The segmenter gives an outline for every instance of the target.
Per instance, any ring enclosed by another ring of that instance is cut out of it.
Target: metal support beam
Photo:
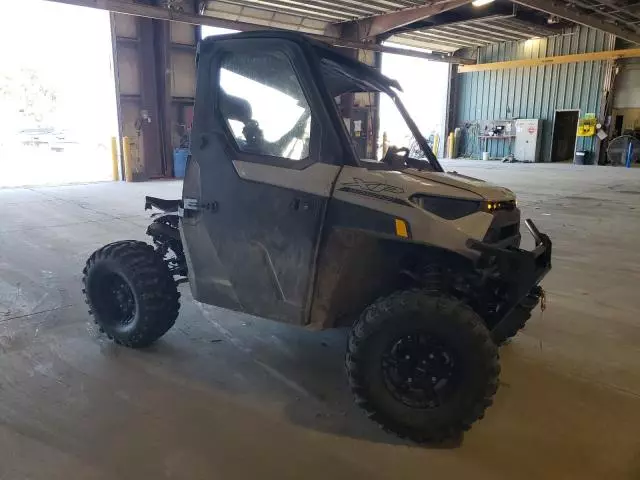
[[[487,27],[481,26],[474,27],[471,23],[468,25],[461,25],[457,28],[443,27],[435,27],[425,32],[440,32],[440,34],[450,36],[454,39],[456,35],[462,39],[477,40],[482,40],[485,44],[504,42],[508,42],[522,39],[522,34],[514,33],[499,33]]]
[[[129,15],[160,20],[171,21],[196,25],[205,25],[223,28],[246,31],[267,30],[283,30],[256,24],[227,20],[181,12],[174,11],[164,7],[159,7],[135,3],[123,0],[45,0],[53,2],[99,9]],[[349,41],[324,35],[307,35],[312,38],[336,46],[355,49],[369,50],[426,59],[448,63],[463,64],[474,64],[473,60],[439,54],[432,54],[424,52],[354,41]]]
[[[640,19],[640,12],[636,11],[632,11],[632,7],[637,7],[639,2],[633,2],[626,5],[618,1],[606,0],[600,0],[600,2],[594,5],[589,3],[579,2],[576,0],[577,4],[587,7],[597,13],[610,17],[616,21],[630,24],[639,23],[633,21]],[[602,10],[603,6],[610,10]]]
[[[388,53],[426,59],[429,60],[455,64],[472,65],[476,63],[475,60],[460,57],[448,56],[443,54],[429,53],[422,51],[416,51],[376,44],[372,44],[349,41],[341,39],[332,39],[326,43],[347,48],[376,51],[383,53]],[[314,38],[318,38],[318,36],[311,36]],[[322,39],[329,38],[323,36]]]
[[[428,31],[421,31],[413,33],[403,33],[403,40],[407,39],[417,41],[417,45],[424,44],[425,41],[438,45],[448,46],[452,47],[456,50],[463,47],[473,48],[486,45],[486,42],[478,40],[461,37],[453,37],[450,35],[446,35],[446,40],[443,33],[432,32]]]
[[[482,33],[494,38],[494,42],[501,42],[505,39],[504,41],[510,41],[516,39],[521,39],[524,37],[529,38],[533,35],[529,32],[523,32],[515,28],[495,26],[493,24],[476,22],[469,22],[468,24],[460,25],[459,29],[463,32],[470,31]],[[538,36],[542,36],[539,33]]]
[[[551,0],[512,0],[514,3],[545,12],[574,22],[589,27],[597,29],[634,43],[640,44],[640,35],[621,26],[605,21],[590,13],[583,13],[563,2],[555,2]]]
[[[161,147],[162,171],[164,176],[173,176],[173,167],[172,154],[173,150],[172,139],[172,115],[171,68],[171,55],[172,51],[171,36],[171,24],[167,22],[154,21],[154,43],[156,58],[156,71],[158,104],[160,109],[158,120],[160,124],[161,138]],[[195,49],[191,53],[195,62]]]
[[[359,40],[374,39],[379,36],[396,29],[430,17],[459,7],[471,3],[471,0],[437,0],[426,3],[426,5],[408,8],[388,13],[372,16],[346,23],[354,25],[357,28]],[[343,24],[338,23],[330,26],[326,33],[337,33]]]
[[[156,43],[157,37],[153,20],[144,18],[138,22],[139,34],[139,54],[140,82],[143,87],[140,92],[141,119],[143,110],[150,121],[140,121],[139,130],[144,154],[142,158],[145,178],[157,178],[163,176],[164,147],[163,142],[164,134],[163,130],[164,118],[163,106],[159,100],[160,79],[158,77],[158,70],[156,50]]]
[[[568,63],[607,60],[613,60],[623,58],[631,58],[640,57],[640,48],[634,49],[616,50],[588,53],[536,58],[501,62],[486,63],[471,65],[461,65],[458,69],[458,73],[465,73],[481,71],[485,71],[549,65]]]
[[[626,19],[619,15],[614,15],[611,11],[607,11],[601,8],[589,3],[578,0],[572,0],[575,4],[575,5],[593,12],[598,15],[606,16],[614,25],[619,23],[624,24],[629,24],[629,20],[634,20],[631,18]],[[610,2],[606,4],[609,8],[617,8],[614,3]],[[630,13],[623,13],[628,17],[634,16]]]
[[[495,30],[510,33],[520,34],[529,38],[536,36],[542,37],[545,36],[554,36],[559,34],[559,31],[544,27],[538,24],[530,23],[515,17],[509,17],[499,22],[491,22],[483,20],[473,22],[473,25],[482,26],[488,26]]]
[[[436,29],[432,29],[416,32],[420,38],[433,39],[436,43],[441,37],[461,45],[471,46],[475,45],[479,46],[483,46],[490,43],[497,42],[511,41],[511,39],[496,39],[488,34],[484,35],[480,34],[475,35],[461,30],[457,31],[453,30],[457,33],[440,28]]]

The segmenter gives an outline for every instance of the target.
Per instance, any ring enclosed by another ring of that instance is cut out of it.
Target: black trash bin
[[[588,156],[589,152],[587,151],[575,151],[574,162],[574,164],[579,165],[588,165],[589,160]]]

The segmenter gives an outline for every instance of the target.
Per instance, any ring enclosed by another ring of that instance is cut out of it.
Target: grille
[[[484,241],[488,243],[498,243],[510,239],[514,239],[514,244],[519,245],[520,235],[519,236],[520,214],[519,210],[515,206],[515,201],[511,207],[506,206],[493,212],[494,218],[490,227],[485,236]],[[507,204],[511,202],[500,202]]]

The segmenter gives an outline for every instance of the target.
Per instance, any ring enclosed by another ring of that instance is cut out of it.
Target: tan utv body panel
[[[411,169],[404,172],[390,171],[377,171],[354,167],[344,167],[339,176],[334,192],[334,198],[395,216],[408,222],[412,241],[439,247],[469,256],[475,257],[477,253],[466,246],[468,238],[482,240],[490,226],[494,215],[484,212],[477,212],[457,220],[447,220],[424,210],[411,202],[410,198],[416,194],[421,194],[481,201],[489,197],[493,200],[513,200],[513,193],[505,189],[498,189],[484,182],[442,173],[420,172]]]
[[[233,160],[233,164],[238,175],[244,179],[281,187],[300,191],[326,198],[330,197],[333,183],[341,167],[336,165],[332,165],[318,162],[299,170],[274,166],[265,164],[237,160]]]
[[[412,241],[440,247],[462,254],[476,256],[476,251],[470,251],[465,242],[470,238],[483,240],[494,216],[485,212],[478,212],[456,220],[446,220],[422,209],[409,200],[414,194],[422,194],[461,199],[503,201],[516,199],[511,191],[480,180],[456,174],[421,171],[410,169],[403,171],[370,170],[362,167],[338,166],[320,163],[315,163],[304,169],[298,170],[257,163],[234,160],[233,164],[239,176],[244,179],[293,189],[323,197],[330,197],[332,182],[340,170],[332,198],[395,216],[408,222]]]

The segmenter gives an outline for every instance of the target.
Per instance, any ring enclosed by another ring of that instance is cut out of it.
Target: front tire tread
[[[366,309],[354,326],[349,336],[347,354],[345,363],[349,382],[357,404],[363,409],[369,418],[379,424],[385,431],[419,443],[430,442],[439,442],[452,438],[469,429],[474,422],[484,417],[485,410],[491,405],[498,386],[498,380],[500,369],[498,351],[481,319],[467,304],[455,298],[417,290],[408,290],[394,293],[387,297],[380,298]],[[479,361],[484,367],[483,375],[487,380],[473,405],[450,422],[437,424],[432,427],[419,429],[399,422],[390,415],[378,409],[374,398],[368,388],[363,366],[366,343],[375,335],[384,333],[385,325],[408,311],[433,313],[446,317],[446,321],[458,322],[458,327],[469,333],[465,341],[473,343],[473,350],[480,353]]]

